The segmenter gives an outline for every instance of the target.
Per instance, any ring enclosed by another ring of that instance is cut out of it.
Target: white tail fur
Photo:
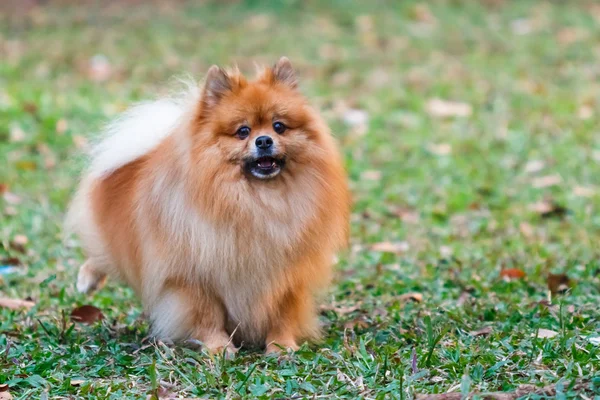
[[[131,108],[109,124],[104,131],[98,143],[92,148],[89,175],[94,178],[106,175],[146,154],[157,146],[166,137],[171,133],[183,116],[199,98],[200,92],[198,86],[192,83],[186,83],[187,90],[176,97],[160,99],[152,102],[141,103]]]

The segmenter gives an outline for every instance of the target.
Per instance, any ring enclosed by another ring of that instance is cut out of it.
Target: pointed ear
[[[202,101],[206,106],[211,107],[217,104],[223,96],[233,90],[232,82],[227,72],[215,65],[214,65],[209,68],[206,76],[203,90]]]
[[[297,88],[297,79],[296,74],[289,59],[286,57],[281,57],[277,63],[272,67],[273,77],[274,81],[276,81],[286,85],[292,88]]]

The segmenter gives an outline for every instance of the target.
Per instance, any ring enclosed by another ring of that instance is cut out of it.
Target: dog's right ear
[[[202,97],[202,102],[206,108],[211,108],[219,102],[224,95],[233,90],[232,81],[228,73],[216,65],[212,65],[209,69],[206,76]]]

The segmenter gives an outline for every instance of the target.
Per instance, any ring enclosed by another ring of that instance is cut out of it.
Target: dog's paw
[[[101,287],[104,283],[106,279],[106,276],[95,271],[94,271],[89,260],[82,265],[79,271],[77,279],[76,286],[78,292],[86,294],[91,292]]]
[[[280,355],[286,353],[291,353],[295,352],[299,350],[299,346],[294,342],[283,344],[279,344],[274,342],[270,342],[266,347],[265,354],[268,355]]]

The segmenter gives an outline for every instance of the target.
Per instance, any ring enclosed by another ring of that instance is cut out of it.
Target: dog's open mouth
[[[285,163],[285,159],[268,156],[264,156],[245,161],[245,170],[253,176],[260,179],[269,179],[274,177],[278,175],[284,167]]]

